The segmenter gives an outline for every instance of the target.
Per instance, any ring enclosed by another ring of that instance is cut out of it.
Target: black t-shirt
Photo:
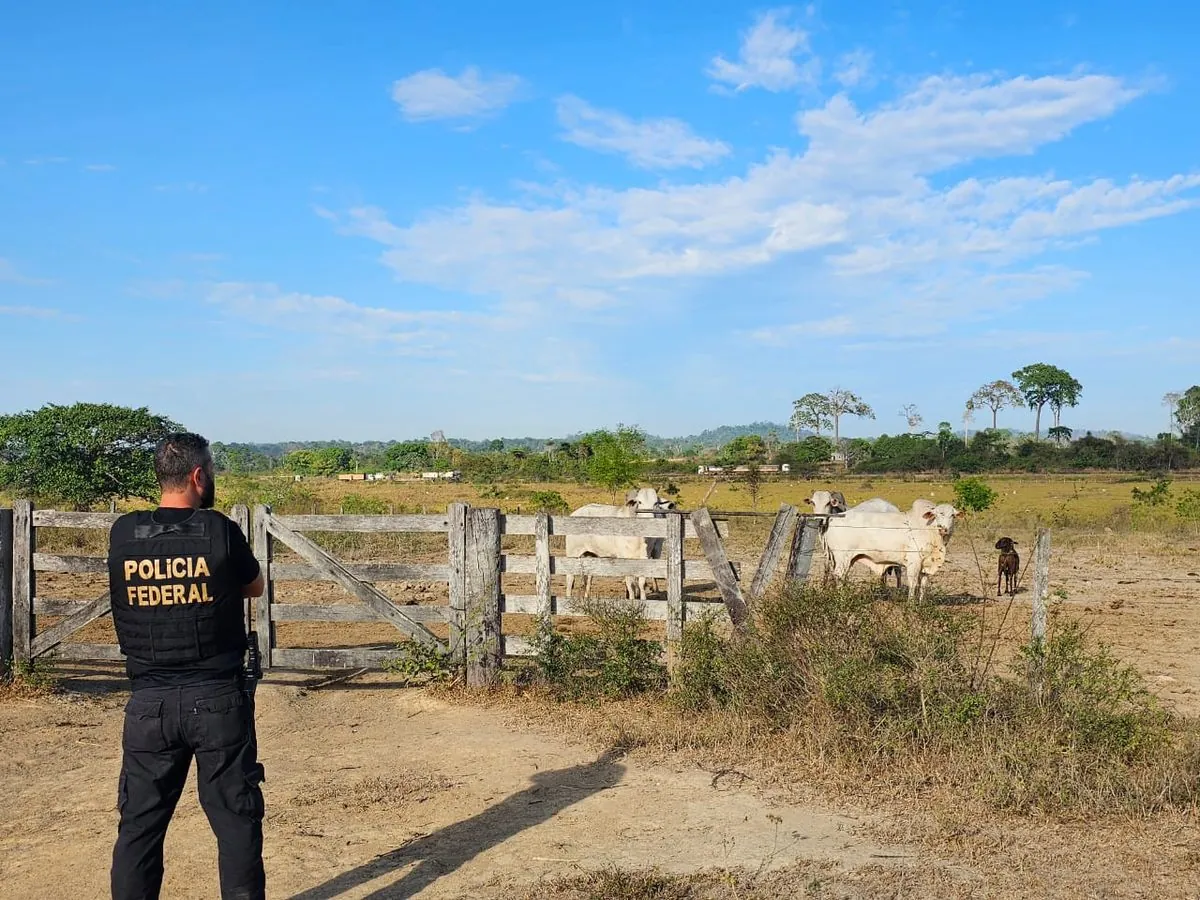
[[[135,688],[148,687],[171,687],[211,681],[235,679],[242,672],[243,656],[241,652],[221,655],[196,662],[172,665],[134,664],[127,662],[127,672]],[[248,585],[256,579],[260,572],[259,562],[252,553],[245,535],[237,524],[230,521],[227,531],[229,540],[228,561],[235,579],[242,585]],[[154,520],[163,525],[181,524],[194,514],[193,509],[158,507],[154,514]]]

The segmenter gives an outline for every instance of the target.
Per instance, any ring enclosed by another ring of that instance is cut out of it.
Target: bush
[[[558,698],[571,700],[600,697],[612,699],[627,697],[664,687],[666,678],[660,643],[642,638],[646,623],[641,606],[624,601],[590,600],[576,605],[591,618],[596,632],[565,634],[557,631],[548,617],[540,618],[532,642],[535,652],[535,663],[541,680]]]
[[[341,502],[341,509],[343,514],[356,515],[382,515],[388,513],[388,504],[380,498],[367,497],[356,493],[352,493],[345,496]]]
[[[422,682],[427,683],[436,683],[448,680],[457,672],[458,667],[445,647],[440,644],[428,645],[413,641],[406,641],[397,645],[398,655],[385,661],[382,667],[390,673],[402,676],[406,683]]]
[[[532,505],[539,511],[544,511],[550,513],[569,513],[569,505],[559,492],[551,490],[538,490],[530,492],[529,498]]]
[[[1053,618],[1047,642],[1021,648],[1017,672],[1004,676],[991,672],[979,622],[933,603],[884,603],[878,587],[840,586],[825,589],[798,583],[763,602],[745,635],[726,637],[703,621],[686,630],[673,695],[685,709],[717,711],[733,718],[740,729],[775,735],[772,744],[789,737],[853,780],[879,776],[896,785],[905,775],[924,783],[935,771],[938,782],[981,793],[988,803],[1021,811],[1081,808],[1148,810],[1170,806],[1185,807],[1200,800],[1200,729],[1162,709],[1134,669],[1117,661],[1106,648],[1091,646],[1080,626]],[[1042,689],[1030,689],[1033,675]]]
[[[958,508],[974,512],[982,512],[992,507],[998,496],[996,492],[981,479],[973,477],[957,479],[953,485],[956,501]]]

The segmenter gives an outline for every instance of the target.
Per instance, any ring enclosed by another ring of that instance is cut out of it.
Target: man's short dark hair
[[[212,463],[208,440],[198,434],[186,432],[168,434],[157,444],[154,460],[156,476],[161,487],[165,489],[181,489],[185,487],[189,476],[197,467],[206,468]]]

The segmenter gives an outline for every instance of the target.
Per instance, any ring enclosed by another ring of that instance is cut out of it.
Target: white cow
[[[813,507],[812,512],[816,514],[832,514],[846,511],[847,507],[844,495],[839,491],[833,491],[818,490],[803,501]]]
[[[610,535],[566,535],[566,556],[573,558],[654,559],[661,557],[663,539]],[[673,501],[660,499],[652,487],[629,492],[624,505],[618,506],[592,503],[571,512],[572,517],[616,518],[663,517],[664,511],[674,509],[676,505]],[[639,598],[646,602],[646,576],[638,576]],[[625,576],[626,591],[628,600],[634,600],[633,576]],[[575,576],[569,573],[566,578],[566,599],[571,599]],[[586,575],[584,597],[589,597],[592,575]]]
[[[894,577],[897,590],[900,586],[902,566],[888,564],[876,563],[864,557],[857,561],[868,567],[884,584],[890,572]],[[848,513],[881,512],[885,513],[890,512],[899,513],[900,509],[892,503],[881,498],[873,498],[849,508]],[[919,498],[913,503],[910,511],[920,516],[934,508],[935,504],[931,501]]]
[[[858,560],[869,561],[876,566],[903,566],[908,574],[910,599],[924,595],[929,578],[938,573],[945,564],[947,545],[952,535],[956,518],[961,515],[951,504],[941,504],[922,512],[861,512],[831,519],[825,535],[825,542],[832,573],[835,578],[846,578],[852,565]]]

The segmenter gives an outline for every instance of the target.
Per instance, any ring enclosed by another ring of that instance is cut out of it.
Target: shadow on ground
[[[529,786],[470,818],[447,826],[431,834],[417,838],[314,887],[293,895],[291,900],[330,900],[356,888],[416,864],[393,884],[378,887],[363,900],[402,900],[413,896],[483,853],[522,831],[547,821],[563,810],[595,794],[618,785],[625,772],[625,766],[619,762],[620,751],[610,750],[591,763],[535,774]]]

